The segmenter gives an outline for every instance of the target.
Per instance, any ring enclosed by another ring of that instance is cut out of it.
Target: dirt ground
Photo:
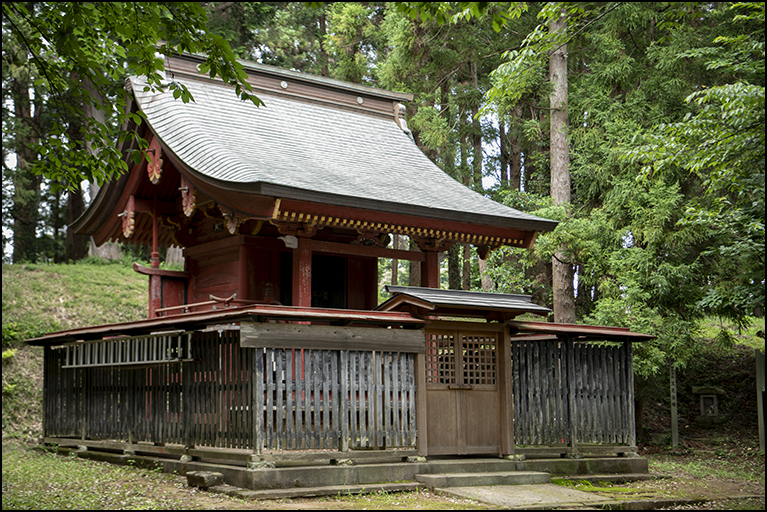
[[[665,507],[672,509],[764,509],[764,459],[757,454],[749,458],[741,457],[728,464],[728,460],[711,459],[711,469],[707,471],[706,454],[692,452],[685,454],[649,454],[651,474],[663,475],[667,478],[611,485],[596,483],[592,485],[584,484],[575,488],[617,499],[706,500],[702,503]],[[180,508],[232,509],[236,510],[255,509],[284,510],[320,509],[489,509],[494,507],[469,500],[464,500],[424,490],[411,493],[376,494],[365,496],[336,496],[332,497],[272,500],[245,500],[189,488],[184,477],[174,476],[161,483],[154,480],[143,485],[140,481],[135,482],[137,492],[150,493],[160,499],[177,503]],[[745,467],[749,468],[750,474],[742,472],[738,475],[721,467]],[[760,481],[753,479],[754,470],[758,476],[760,460],[762,477]],[[660,472],[656,467],[661,466],[666,468],[670,465],[675,469]]]

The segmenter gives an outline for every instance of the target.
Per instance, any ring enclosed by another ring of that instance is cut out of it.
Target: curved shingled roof
[[[364,206],[374,210],[416,214],[434,218],[533,230],[552,230],[557,222],[530,215],[502,205],[471,190],[450,177],[426,157],[390,116],[386,117],[326,104],[256,91],[265,106],[257,107],[249,102],[239,100],[231,89],[217,82],[184,80],[195,101],[186,104],[173,98],[173,93],[144,91],[145,84],[133,77],[131,83],[136,100],[152,129],[165,145],[191,172],[226,189],[342,206]]]

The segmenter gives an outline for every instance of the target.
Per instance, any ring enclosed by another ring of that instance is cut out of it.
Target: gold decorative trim
[[[427,228],[407,226],[373,221],[365,221],[346,218],[304,213],[292,211],[279,211],[277,206],[270,222],[275,225],[285,223],[292,226],[303,225],[305,231],[313,232],[324,227],[338,227],[356,230],[361,233],[384,233],[405,235],[418,239],[432,239],[434,247],[440,247],[447,243],[469,243],[476,246],[486,246],[490,248],[496,248],[501,246],[524,247],[524,240],[520,238],[508,238]]]

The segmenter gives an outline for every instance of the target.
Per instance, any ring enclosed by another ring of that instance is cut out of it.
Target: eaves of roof
[[[627,328],[603,326],[541,322],[517,321],[510,321],[506,323],[511,329],[512,334],[547,334],[559,336],[567,336],[577,341],[603,340],[608,341],[630,341],[634,342],[649,341],[657,336],[633,332]]]

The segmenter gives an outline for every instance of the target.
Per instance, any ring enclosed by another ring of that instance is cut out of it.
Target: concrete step
[[[416,474],[416,480],[421,483],[430,488],[466,487],[481,486],[504,485],[520,485],[550,483],[550,473],[527,471],[512,471],[510,472],[466,473],[422,474]]]

